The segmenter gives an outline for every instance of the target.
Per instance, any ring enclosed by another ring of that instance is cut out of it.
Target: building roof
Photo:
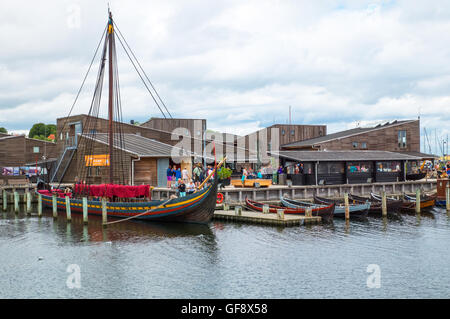
[[[184,154],[182,148],[163,143],[161,142],[134,134],[123,134],[122,146],[119,136],[114,136],[114,147],[116,148],[140,157],[171,157],[174,155],[190,157],[195,156],[202,156],[184,149]],[[88,135],[83,135],[83,137],[91,139],[103,144],[108,145],[108,134],[104,133],[98,133],[94,136]]]
[[[354,150],[349,151],[288,151],[270,152],[270,155],[301,162],[332,161],[380,161],[403,160],[420,160],[423,158],[400,153],[385,151],[376,151]]]
[[[286,144],[282,145],[283,149],[284,148],[309,147],[326,142],[334,140],[348,137],[352,136],[357,135],[371,131],[404,124],[411,122],[418,121],[416,120],[406,120],[398,121],[396,120],[392,122],[388,122],[384,124],[378,124],[377,126],[364,128],[365,127],[360,127],[342,131],[310,139]]]
[[[402,150],[402,152],[398,152],[400,153],[412,156],[419,157],[423,160],[426,159],[439,159],[440,157],[440,156],[432,154],[422,153],[423,152],[407,151],[403,152]]]

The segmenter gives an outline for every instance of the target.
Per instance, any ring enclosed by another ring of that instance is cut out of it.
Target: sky
[[[426,131],[434,153],[438,152],[435,140],[440,146],[450,130],[450,40],[450,1],[371,1],[233,0],[211,1],[204,0],[90,1],[0,1],[0,126],[14,132],[27,132],[35,122],[55,123],[56,119],[68,115],[107,22],[108,1],[115,21],[173,117],[205,118],[209,129],[243,135],[276,123],[288,123],[290,105],[292,110],[291,122],[295,124],[326,124],[329,133],[385,121],[420,118],[422,134]],[[117,44],[121,96],[124,121],[145,121],[151,117],[162,116],[121,47]],[[100,59],[98,55],[72,114],[88,113]]]

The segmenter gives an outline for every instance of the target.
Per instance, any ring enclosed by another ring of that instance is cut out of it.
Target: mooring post
[[[228,211],[229,209],[230,208],[228,203],[224,202],[223,205],[223,209],[224,211]]]
[[[387,202],[386,193],[384,190],[382,193],[382,216],[385,217],[387,216]]]
[[[84,224],[88,224],[88,211],[87,198],[85,197],[84,196],[82,200],[83,204],[82,202],[83,208],[83,222]]]
[[[265,204],[264,204],[262,209],[262,213],[264,214],[268,214],[270,211],[269,205]]]
[[[40,194],[38,194],[38,217],[41,217],[42,215],[42,195]]]
[[[421,204],[421,197],[420,199],[421,193],[420,189],[419,187],[416,191],[416,196],[415,211],[416,213],[420,213],[421,207],[420,208]]]
[[[348,220],[349,220],[350,216],[349,208],[349,204],[348,193],[345,193],[344,195],[345,211],[345,219]]]
[[[448,213],[450,210],[450,184],[448,180],[446,187],[446,209]]]
[[[70,202],[70,198],[69,196],[65,196],[66,209],[67,221],[67,222],[71,222],[71,211]]]
[[[240,206],[235,206],[235,215],[237,216],[241,216],[242,214],[242,207]]]
[[[31,214],[31,194],[28,189],[27,189],[25,193],[26,201],[26,208],[27,214]]]
[[[53,194],[52,197],[52,206],[53,214],[53,218],[57,218],[57,198],[56,194]]]
[[[312,217],[312,207],[307,207],[305,212],[305,216],[308,217]]]
[[[284,220],[284,209],[277,209],[277,213],[278,219],[280,219]]]
[[[7,204],[8,200],[7,197],[7,193],[5,189],[2,190],[3,198],[3,211],[6,211],[7,209]]]
[[[19,195],[17,191],[14,191],[14,209],[17,214],[19,211]]]
[[[102,221],[103,227],[106,227],[107,221],[107,210],[106,197],[103,197],[102,200]]]

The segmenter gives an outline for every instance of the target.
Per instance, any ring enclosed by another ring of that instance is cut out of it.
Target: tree
[[[4,133],[6,134],[9,132],[5,129],[7,128],[1,127],[0,128],[0,133]]]
[[[29,134],[29,138],[33,138],[37,139],[50,141],[51,140],[47,137],[52,134],[56,135],[56,125],[52,124],[47,125],[43,123],[35,123],[30,130]]]

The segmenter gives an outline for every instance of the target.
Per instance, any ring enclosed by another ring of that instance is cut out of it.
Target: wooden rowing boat
[[[375,197],[375,195],[368,198],[356,195],[349,194],[349,200],[354,204],[365,204],[368,200],[371,204],[369,211],[369,214],[380,215],[382,214],[382,204],[381,197]],[[387,212],[390,213],[398,212],[403,204],[403,200],[397,200],[393,198],[387,198],[386,201],[387,208]]]
[[[328,205],[324,205],[312,207],[312,216],[321,216],[323,221],[331,221],[333,218],[334,209],[335,205],[333,203]],[[278,208],[279,209],[283,210],[285,214],[294,214],[305,215],[306,211],[306,207],[291,208],[273,205],[269,205],[269,213],[277,213]],[[246,197],[245,201],[248,208],[255,211],[262,212],[265,204],[251,200]]]
[[[345,206],[343,201],[339,200],[335,200],[317,196],[315,194],[314,198],[314,202],[318,204],[325,204],[323,205],[329,204],[327,205],[334,203],[336,206],[334,212],[334,216],[342,218],[345,217]],[[350,218],[354,217],[359,218],[367,216],[371,205],[370,201],[365,202],[367,203],[361,204],[353,204],[349,203],[349,210]]]

